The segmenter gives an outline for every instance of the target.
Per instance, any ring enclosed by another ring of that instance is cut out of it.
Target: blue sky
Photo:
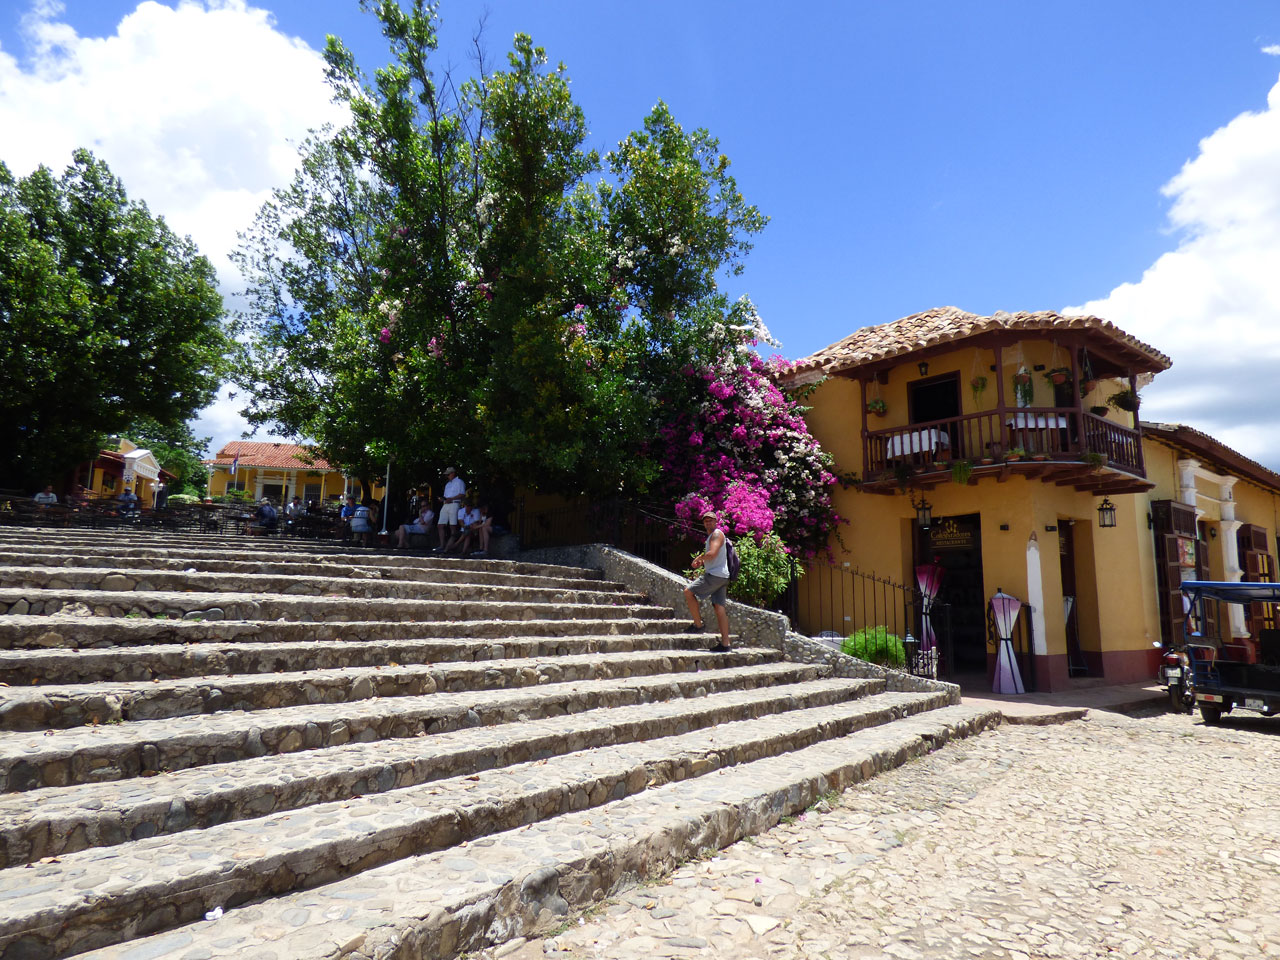
[[[861,327],[946,303],[979,313],[1103,304],[1127,315],[1110,317],[1174,356],[1175,369],[1206,327],[1241,310],[1264,328],[1275,288],[1260,276],[1257,303],[1224,305],[1206,294],[1205,315],[1161,320],[1197,294],[1149,286],[1155,266],[1215,229],[1230,233],[1203,257],[1239,244],[1238,217],[1213,213],[1244,201],[1265,209],[1273,196],[1257,180],[1280,174],[1268,98],[1280,74],[1280,5],[1275,2],[865,3],[649,2],[454,2],[445,2],[442,62],[468,69],[466,47],[478,17],[487,10],[485,43],[493,60],[503,57],[515,30],[524,30],[567,66],[596,145],[606,149],[637,125],[656,99],[666,99],[684,125],[709,127],[731,159],[743,193],[772,219],[733,292],[749,292],[788,356],[799,357]],[[279,101],[255,127],[252,141],[296,135],[324,113],[304,45],[318,52],[327,32],[341,35],[370,69],[385,57],[375,21],[349,0],[219,0],[187,9],[190,24],[215,9],[242,16],[244,36],[272,33],[297,40],[279,53],[224,39],[209,54],[205,87],[234,86],[252,75],[259,103],[241,91],[218,143],[235,138],[236,116],[255,115],[268,100]],[[47,73],[51,99],[75,91],[53,75],[74,67],[112,81],[110,43],[128,14],[144,40],[117,46],[136,59],[156,56],[145,38],[170,47],[188,35],[132,1],[68,0],[61,7],[10,0],[0,14],[0,56],[31,85]],[[155,110],[176,120],[124,141],[97,135],[97,150],[155,209],[182,203],[183,189],[165,180],[188,156],[159,165],[120,155],[153,147],[163,153],[172,130],[185,130],[174,96]],[[1151,387],[1154,414],[1227,429],[1260,403],[1194,389],[1212,374],[1191,364],[1185,378],[1166,373]],[[44,122],[20,148],[0,140],[0,157],[20,172],[36,160],[61,166],[68,135]],[[235,169],[219,188],[257,197],[285,167],[278,148],[250,174]],[[1280,447],[1259,422],[1228,437],[1258,458],[1280,466]],[[172,214],[216,260],[228,242],[230,221],[200,236],[198,208]],[[1244,115],[1262,119],[1204,159],[1200,142]],[[214,147],[194,189],[212,190],[220,168],[247,154]],[[220,128],[215,97],[202,91],[194,129]],[[1265,255],[1272,240],[1268,218],[1248,231]],[[1192,161],[1180,190],[1161,191]],[[124,96],[145,99],[138,86],[123,83]],[[1124,283],[1136,286],[1126,297],[1108,299]],[[254,7],[270,10],[271,19],[248,17]]]

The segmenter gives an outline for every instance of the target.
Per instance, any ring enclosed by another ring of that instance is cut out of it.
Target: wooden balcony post
[[[1141,437],[1140,416],[1140,403],[1136,383],[1136,375],[1131,373],[1129,377],[1129,388],[1134,398],[1133,429],[1136,435],[1135,446],[1135,460],[1140,475],[1145,476],[1145,464],[1143,446]]]
[[[862,412],[862,428],[861,432],[862,444],[862,461],[861,472],[864,479],[868,476],[869,468],[868,416],[867,405],[867,380],[859,378],[859,382]]]

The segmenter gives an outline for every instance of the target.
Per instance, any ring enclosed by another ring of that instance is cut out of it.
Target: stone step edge
[[[209,620],[244,619],[233,615],[243,606],[260,615],[293,613],[305,616],[364,612],[364,608],[386,608],[402,614],[415,614],[425,619],[429,613],[451,618],[478,619],[480,614],[511,613],[506,617],[489,617],[517,622],[523,619],[536,619],[539,611],[556,611],[563,615],[546,619],[569,619],[578,614],[612,612],[640,618],[673,619],[672,610],[643,603],[569,604],[548,601],[522,602],[515,600],[432,600],[428,599],[303,596],[282,594],[153,592],[0,588],[0,605],[7,611],[16,603],[58,603],[57,613],[74,604],[90,610],[88,615],[111,619],[146,618],[173,611],[181,615],[200,614]],[[295,622],[344,622],[299,619]],[[227,617],[226,608],[232,608],[233,616]],[[602,617],[607,620],[626,617]],[[120,613],[109,612],[116,607]]]
[[[70,949],[81,949],[76,938],[100,937],[132,917],[148,913],[191,919],[216,906],[215,898],[229,905],[315,886],[382,866],[416,853],[447,850],[463,843],[581,810],[588,810],[672,782],[683,782],[843,737],[851,750],[879,729],[936,706],[937,695],[892,693],[867,701],[798,711],[764,721],[750,720],[728,724],[712,739],[703,731],[563,754],[552,758],[448,778],[384,794],[329,803],[252,820],[220,824],[178,840],[165,836],[68,854],[33,871],[18,866],[0,873],[0,895],[5,897],[8,916],[0,917],[0,945],[23,934],[49,935],[49,917],[57,917],[57,934]],[[130,882],[112,891],[118,878]]]
[[[339,957],[361,960],[441,960],[556,927],[570,911],[590,906],[637,882],[663,876],[683,862],[772,828],[782,817],[800,813],[831,792],[837,792],[967,736],[978,734],[999,724],[998,711],[953,705],[892,723],[859,749],[847,737],[645,791],[594,809],[567,814],[441,851],[394,862],[330,884],[226,911],[221,917],[85,953],[83,960],[179,957],[194,949],[209,960],[246,960],[267,951],[278,957]],[[292,910],[317,915],[314,926],[283,920]],[[325,917],[325,908],[343,907]]]
[[[571,576],[597,580],[602,575],[594,568],[494,558],[467,558],[412,554],[387,551],[352,552],[348,549],[298,547],[263,550],[256,541],[251,549],[245,549],[233,541],[225,542],[225,549],[210,547],[192,550],[191,545],[175,544],[171,547],[153,545],[151,538],[139,538],[135,545],[115,542],[98,547],[99,541],[85,542],[66,541],[74,546],[112,551],[112,555],[147,560],[136,551],[146,551],[179,558],[204,555],[209,559],[233,559],[278,558],[284,556],[321,557],[348,562],[352,565],[395,566],[409,566],[419,569],[466,569],[472,567],[532,576]],[[65,548],[57,544],[32,544],[44,548],[52,554],[60,554]],[[8,546],[20,547],[19,542],[4,539],[0,534],[0,555]],[[30,541],[20,541],[24,545]]]
[[[213,714],[229,711],[252,711],[322,703],[339,703],[502,688],[511,690],[546,684],[694,672],[718,666],[739,667],[782,659],[778,650],[740,646],[722,654],[704,650],[666,649],[505,658],[498,660],[328,668],[311,670],[188,677],[170,680],[89,682],[72,685],[32,685],[0,689],[0,731],[30,731]]]
[[[267,675],[290,670],[352,669],[399,665],[490,662],[512,657],[544,657],[625,652],[706,650],[709,635],[678,633],[634,633],[488,638],[440,638],[251,642],[218,642],[70,648],[0,648],[0,685],[49,687],[49,677],[59,677],[58,685],[110,682],[117,683],[249,675]],[[731,634],[731,645],[741,647],[741,638]],[[287,661],[291,666],[274,666]]]
[[[704,696],[714,693],[809,681],[830,675],[829,667],[782,662],[739,668],[578,683],[552,684],[509,690],[440,693],[417,697],[281,708],[246,714],[208,715],[35,733],[0,733],[0,791],[21,792],[39,787],[127,779],[172,769],[183,769],[274,753],[288,753],[349,743],[413,737],[463,728],[513,722],[554,714],[581,713],[596,708]]]
[[[105,569],[97,576],[80,576],[80,569],[41,568],[41,576],[8,576],[0,569],[0,602],[8,601],[10,608],[21,602],[10,599],[15,594],[41,594],[48,591],[102,594],[241,596],[254,599],[304,600],[308,599],[347,600],[466,602],[499,602],[600,604],[644,600],[643,595],[605,581],[588,581],[593,585],[585,588],[535,585],[403,580],[372,578],[171,572],[128,575]]]
[[[36,571],[47,575],[50,580],[65,574],[87,581],[90,570],[99,573],[100,579],[116,575],[136,581],[134,589],[144,581],[152,585],[141,589],[155,589],[154,578],[191,576],[314,579],[335,582],[414,584],[427,588],[434,586],[457,586],[621,592],[627,588],[618,582],[587,576],[565,577],[443,567],[422,568],[301,562],[218,560],[184,558],[147,558],[139,561],[137,566],[124,566],[119,556],[61,558],[63,563],[41,563],[38,557],[20,558],[0,553],[0,583],[11,585],[26,582]]]
[[[177,620],[165,618],[116,618],[58,614],[0,616],[0,650],[54,650],[103,649],[110,646],[127,647],[144,640],[167,645],[198,644],[226,640],[243,643],[273,644],[281,641],[277,634],[325,631],[344,634],[379,631],[404,634],[397,637],[378,636],[370,639],[402,640],[503,639],[506,634],[489,636],[462,633],[425,635],[426,631],[490,629],[551,632],[533,635],[550,638],[579,636],[583,631],[628,626],[633,632],[668,627],[688,621],[655,617],[614,619],[610,618],[444,621],[419,622],[402,620],[313,621],[249,620]],[[316,642],[343,641],[343,636],[307,638]],[[149,636],[160,631],[178,633],[170,638]],[[62,634],[74,631],[78,636],[71,640]]]
[[[411,787],[436,780],[492,768],[543,759],[575,749],[589,749],[710,728],[722,724],[865,700],[883,693],[884,681],[836,678],[693,698],[601,709],[529,722],[447,732],[424,738],[349,744],[296,754],[278,754],[182,770],[149,780],[146,798],[139,798],[137,782],[129,780],[41,788],[27,793],[0,795],[0,869],[87,848],[262,816],[323,802]],[[224,777],[229,781],[210,786],[208,781]]]

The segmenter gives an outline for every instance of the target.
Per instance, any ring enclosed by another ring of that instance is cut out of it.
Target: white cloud
[[[239,0],[182,0],[175,7],[148,0],[122,19],[111,37],[83,37],[61,19],[62,5],[54,0],[34,0],[22,22],[31,55],[23,60],[0,48],[0,130],[5,131],[2,158],[15,175],[24,175],[42,163],[60,173],[76,147],[88,147],[119,176],[133,199],[142,199],[179,234],[189,234],[217,268],[224,297],[239,289],[242,281],[226,257],[273,187],[286,185],[297,163],[294,145],[311,128],[344,119],[339,108],[330,103],[319,52],[277,30],[270,13]],[[213,433],[215,447],[241,433],[243,421],[226,415],[235,405],[223,398],[197,425],[198,432]]]
[[[1175,250],[1161,256],[1137,282],[1122,284],[1105,297],[1068,310],[1103,316],[1168,354],[1175,364],[1143,392],[1143,419],[1183,422],[1205,431],[1270,466],[1280,468],[1280,436],[1273,410],[1280,399],[1276,374],[1280,369],[1280,81],[1270,91],[1266,110],[1243,113],[1201,141],[1198,153],[1162,189],[1173,200],[1168,220],[1181,238]]]
[[[1262,53],[1273,56],[1280,56],[1280,44],[1272,44],[1261,48]]]

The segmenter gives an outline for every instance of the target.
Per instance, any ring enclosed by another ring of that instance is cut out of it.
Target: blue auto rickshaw
[[[1205,724],[1216,724],[1224,713],[1234,710],[1252,711],[1268,717],[1280,714],[1280,629],[1261,628],[1254,637],[1237,638],[1230,636],[1230,629],[1212,631],[1205,629],[1208,623],[1229,621],[1229,617],[1210,618],[1206,605],[1215,602],[1233,605],[1280,605],[1280,583],[1243,582],[1186,581],[1180,587],[1187,601],[1184,625],[1186,648],[1191,667],[1196,701]],[[1275,622],[1278,609],[1262,607],[1262,622]],[[1226,633],[1226,636],[1210,636],[1212,632]]]

